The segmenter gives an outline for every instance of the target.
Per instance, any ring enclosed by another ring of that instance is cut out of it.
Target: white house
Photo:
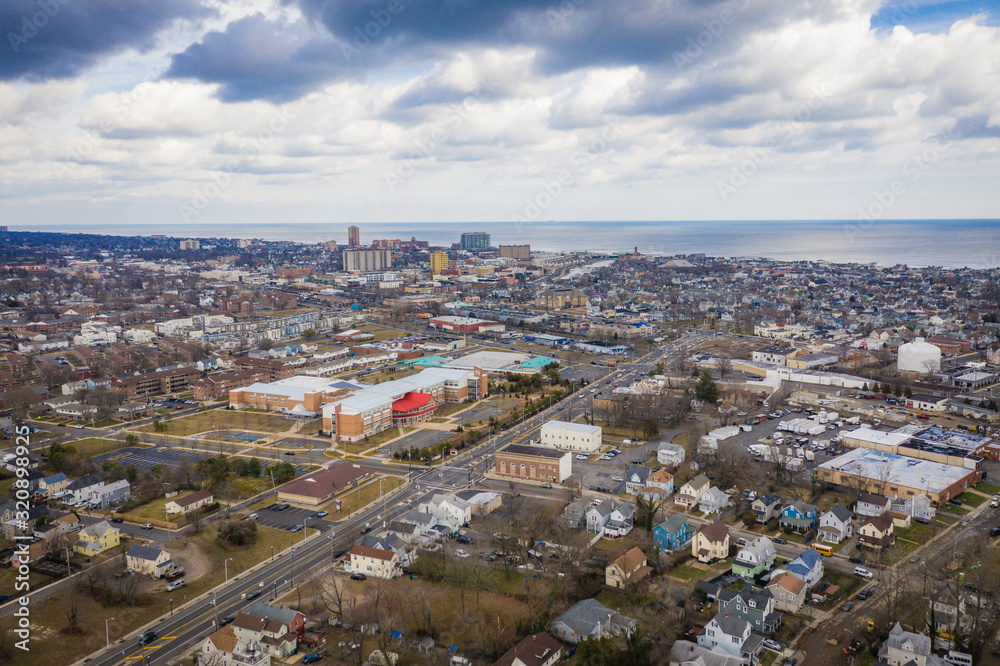
[[[647,479],[652,475],[652,470],[646,467],[639,465],[632,465],[625,474],[625,492],[633,496],[641,494],[645,489]]]
[[[193,493],[168,501],[165,505],[167,515],[187,514],[210,504],[213,502],[213,494],[207,490],[200,490]]]
[[[713,486],[706,491],[701,497],[699,501],[699,511],[708,514],[718,513],[729,506],[731,497],[717,488]]]
[[[618,505],[612,510],[604,527],[602,535],[606,538],[616,538],[628,535],[632,531],[634,524],[635,506],[630,503],[626,502]]]
[[[819,535],[823,541],[830,543],[839,543],[843,540],[852,536],[853,532],[853,517],[849,510],[843,505],[837,504],[830,510],[821,515],[819,521]]]
[[[935,518],[936,514],[936,509],[929,498],[924,493],[920,493],[912,497],[903,499],[899,498],[892,499],[892,510],[901,513],[909,515],[916,521],[926,523]]]
[[[884,496],[866,492],[862,492],[858,498],[855,507],[855,512],[858,516],[873,517],[879,516],[891,509],[891,500]]]
[[[456,529],[470,521],[472,517],[472,505],[468,502],[453,496],[435,494],[430,501],[422,503],[418,507],[418,511],[430,514]]]
[[[235,628],[226,626],[211,634],[205,641],[197,654],[198,666],[271,666],[271,656],[259,643],[253,640],[242,640],[237,637]]]
[[[591,453],[598,450],[602,443],[602,428],[585,424],[553,420],[546,423],[540,429],[540,441],[543,446],[551,446],[563,450],[578,452]]]
[[[734,613],[724,613],[719,612],[706,626],[703,631],[698,637],[698,644],[704,647],[719,647],[729,653],[742,659],[744,663],[750,666],[754,666],[758,663],[763,641],[763,637],[752,633],[751,626],[747,620]]]
[[[684,462],[685,458],[685,451],[682,446],[666,442],[661,442],[657,448],[657,460],[660,465],[668,465],[677,466]]]

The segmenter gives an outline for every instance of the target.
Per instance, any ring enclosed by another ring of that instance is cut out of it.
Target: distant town
[[[348,664],[486,666],[618,665],[724,666],[1000,664],[1000,407],[1000,269],[949,269],[708,256],[541,252],[526,245],[494,245],[484,224],[439,247],[418,239],[373,239],[366,227],[348,226],[347,237],[311,244],[243,238],[127,237],[0,230],[0,663],[46,666]]]

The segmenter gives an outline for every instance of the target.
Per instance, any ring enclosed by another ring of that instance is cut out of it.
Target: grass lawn
[[[976,491],[990,495],[994,495],[1000,492],[1000,485],[993,484],[985,481],[978,483],[974,488]]]
[[[818,606],[824,610],[831,610],[840,600],[852,597],[857,589],[858,589],[866,582],[856,576],[845,574],[841,574],[826,570],[822,581],[839,586],[838,591],[833,595],[827,597],[826,601]]]
[[[821,494],[813,504],[815,504],[819,512],[823,513],[831,509],[837,503],[847,506],[851,504],[851,500],[845,495],[828,491]]]
[[[374,341],[378,342],[388,340],[390,340],[411,335],[410,333],[396,329],[388,328],[375,324],[369,324],[357,328],[359,330],[370,333],[374,336]]]
[[[935,517],[935,521],[939,522],[947,526],[955,523],[958,519],[954,517],[940,514],[942,513],[937,513]]]
[[[369,436],[367,440],[363,440],[356,442],[343,442],[337,443],[337,448],[344,448],[348,454],[352,453],[356,454],[373,447],[379,446],[387,442],[400,436],[398,427],[394,427],[377,434]],[[404,427],[404,434],[412,432],[416,430],[414,427]]]
[[[687,583],[692,583],[700,579],[713,577],[717,572],[712,567],[708,571],[688,566],[690,565],[682,564],[667,572],[667,575],[677,578]]]
[[[975,507],[979,506],[989,499],[977,493],[965,492],[957,497],[965,504]]]
[[[962,515],[968,514],[969,510],[963,506],[958,506],[948,503],[941,505],[938,509],[938,516],[943,512]]]
[[[174,598],[174,606],[184,603],[184,598],[192,599],[224,581],[225,575],[222,563],[225,558],[232,557],[229,567],[230,576],[268,558],[273,544],[275,553],[303,539],[301,535],[264,527],[258,527],[258,539],[254,545],[243,548],[230,548],[217,543],[215,529],[209,527],[193,538],[201,541],[211,554],[212,568],[209,574],[199,579],[189,581],[184,590],[171,594],[155,591],[144,595],[143,604],[133,607],[105,607],[84,594],[76,594],[82,634],[70,636],[59,633],[66,623],[67,594],[61,594],[31,606],[32,639],[30,652],[18,653],[17,664],[25,666],[51,666],[55,664],[70,664],[105,646],[105,620],[114,617],[110,625],[112,641],[135,628],[153,620],[170,609],[170,599]],[[179,540],[166,543],[167,549],[180,547]]]
[[[86,438],[66,443],[75,447],[78,454],[84,457],[91,457],[105,453],[118,450],[127,446],[121,439]],[[142,444],[137,446],[143,448]]]
[[[376,477],[358,488],[340,496],[321,507],[331,513],[326,519],[335,522],[346,518],[352,513],[380,499],[379,488],[381,479],[382,494],[386,494],[403,484],[404,479],[394,476]],[[337,514],[335,499],[341,499],[341,511]]]
[[[169,500],[165,498],[159,498],[147,503],[129,510],[127,515],[150,519],[154,519],[167,520],[165,505]]]
[[[163,421],[167,427],[166,434],[180,436],[187,436],[197,433],[209,431],[216,430],[250,430],[271,433],[284,432],[293,426],[292,422],[277,415],[247,410],[232,411],[224,410],[213,410],[209,412],[201,412],[175,419],[171,419]],[[153,424],[140,427],[141,432],[155,432]]]
[[[269,478],[259,477],[239,477],[232,479],[231,484],[233,495],[233,502],[249,498],[271,489],[272,484]]]
[[[17,568],[9,568],[7,569],[0,569],[0,594],[13,596],[21,593],[15,591],[15,584],[18,573]],[[36,590],[51,580],[50,578],[41,574],[31,571],[28,576],[28,582],[31,590]]]

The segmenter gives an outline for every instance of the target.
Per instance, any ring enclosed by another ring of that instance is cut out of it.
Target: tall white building
[[[540,433],[542,445],[552,446],[563,450],[590,453],[599,449],[602,443],[602,431],[600,427],[578,423],[559,421],[550,421],[542,426]]]

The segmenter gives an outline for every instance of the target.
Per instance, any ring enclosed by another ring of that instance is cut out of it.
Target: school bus
[[[826,557],[832,556],[833,550],[831,546],[827,545],[821,545],[815,544],[811,547],[820,554]]]

